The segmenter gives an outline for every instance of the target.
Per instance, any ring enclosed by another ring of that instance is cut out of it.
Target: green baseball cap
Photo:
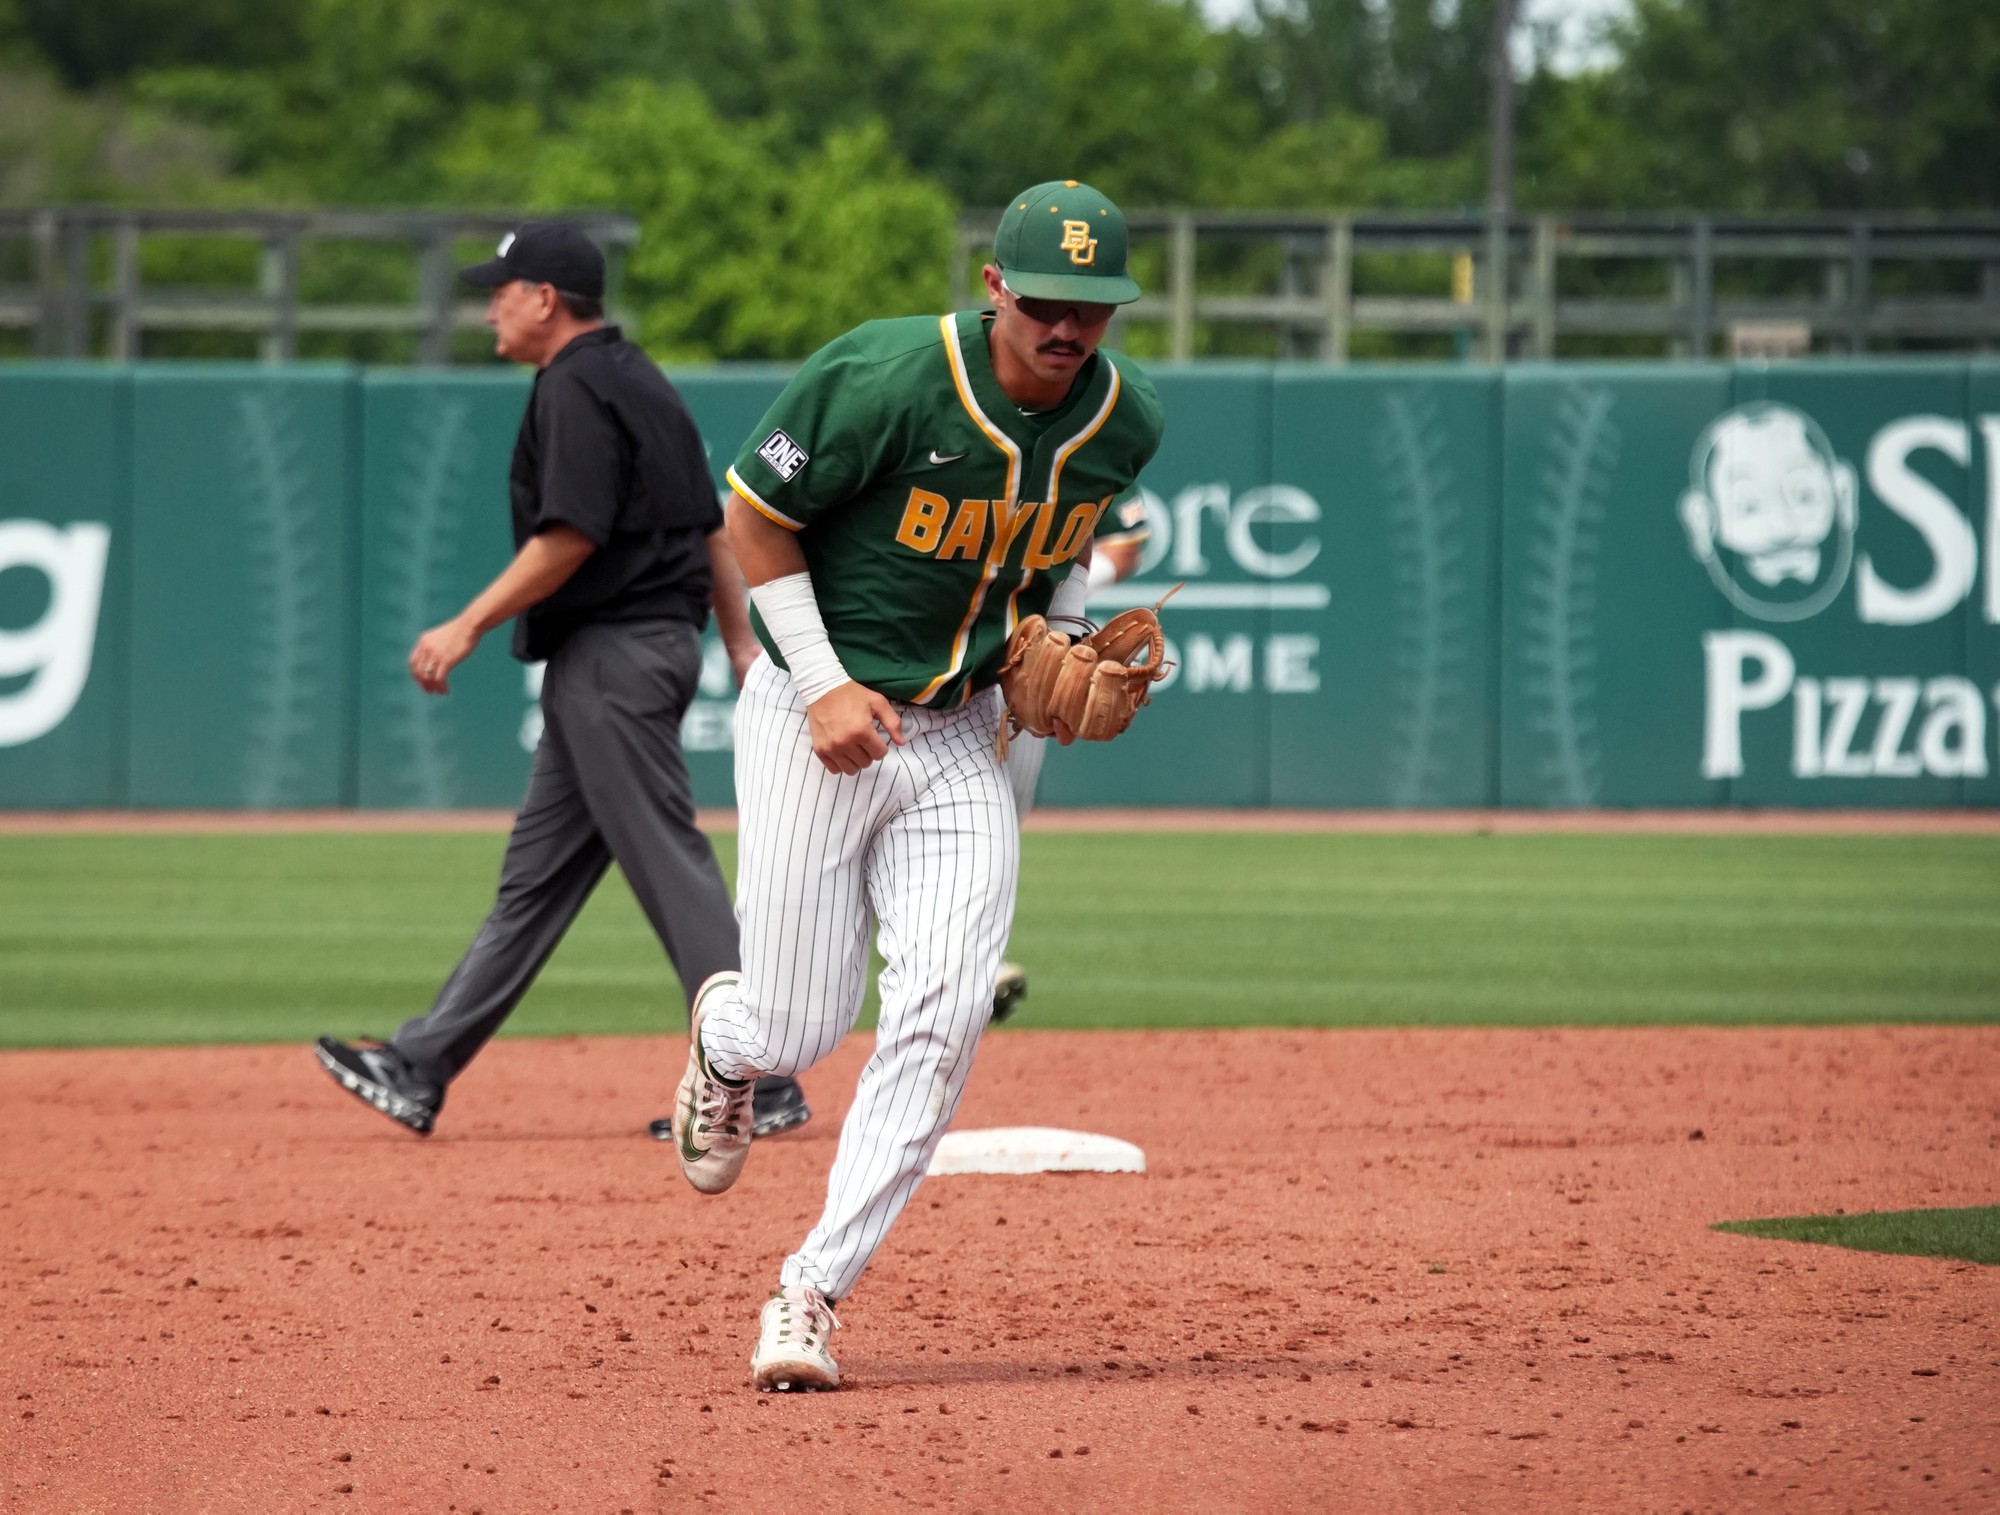
[[[1027,297],[1107,304],[1127,304],[1141,297],[1140,287],[1127,273],[1128,233],[1122,213],[1111,200],[1087,184],[1066,180],[1041,183],[1015,196],[1003,216],[995,238],[995,260],[1010,290]]]

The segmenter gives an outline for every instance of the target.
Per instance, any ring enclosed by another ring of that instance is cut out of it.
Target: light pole
[[[1513,206],[1514,86],[1510,46],[1516,0],[1495,0],[1489,56],[1489,131],[1490,141],[1487,210],[1485,345],[1487,361],[1502,362],[1507,354],[1508,234]]]

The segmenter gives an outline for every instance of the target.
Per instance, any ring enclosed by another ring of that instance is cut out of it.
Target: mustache
[[[1059,340],[1039,344],[1037,352],[1048,353],[1063,353],[1082,356],[1084,351],[1081,345],[1077,343]]]

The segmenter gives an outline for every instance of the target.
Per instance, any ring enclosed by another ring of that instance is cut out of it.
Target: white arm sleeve
[[[772,637],[776,641],[802,699],[810,705],[850,678],[829,641],[808,572],[797,572],[750,588],[749,594]]]
[[[1099,552],[1094,554],[1087,570],[1090,590],[1094,590],[1108,586],[1118,581],[1118,571],[1116,563],[1108,553]]]
[[[1089,572],[1072,568],[1067,578],[1057,588],[1052,598],[1046,619],[1052,628],[1072,634],[1088,628],[1077,625],[1086,622],[1085,612],[1090,580]]]

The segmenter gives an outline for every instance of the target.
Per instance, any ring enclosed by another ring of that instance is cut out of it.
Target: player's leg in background
[[[1011,738],[1003,767],[1014,799],[1017,821],[1024,823],[1032,809],[1040,773],[1049,748],[1049,739],[1024,732]],[[996,977],[991,1019],[996,1023],[1005,1021],[1013,1015],[1028,995],[1028,979],[1024,967],[1015,961],[1003,961]]]
[[[1024,732],[1010,738],[1008,753],[1003,766],[1014,797],[1017,819],[1023,823],[1032,810],[1039,778],[1048,749],[1048,738]]]
[[[896,766],[880,762],[852,777],[830,773],[813,757],[805,708],[788,674],[763,657],[752,666],[737,705],[735,771],[739,818],[737,898],[742,930],[741,984],[718,986],[705,1003],[702,1041],[711,1069],[727,1080],[802,1071],[832,1051],[857,1020],[865,992],[870,908],[862,871],[869,837],[906,783]]]
[[[414,1072],[443,1086],[459,1074],[514,1010],[609,866],[610,852],[591,816],[578,777],[566,728],[558,714],[569,673],[567,646],[552,659],[544,682],[545,728],[534,757],[527,793],[506,848],[496,903],[428,1012],[403,1024],[390,1043]]]
[[[921,1179],[962,1095],[991,1006],[992,987],[1014,910],[1020,841],[1005,777],[991,754],[998,700],[988,700],[912,737],[911,745],[891,758],[928,771],[931,781],[885,824],[870,847],[868,877],[885,963],[877,1043],[842,1129],[822,1218],[800,1248],[783,1264],[782,1283],[814,1288],[835,1301],[849,1292]]]

